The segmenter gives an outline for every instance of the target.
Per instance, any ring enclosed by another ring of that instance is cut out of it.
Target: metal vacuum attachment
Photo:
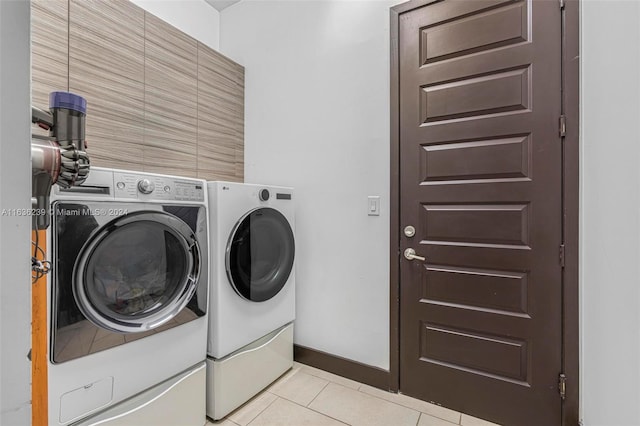
[[[49,202],[51,187],[55,183],[64,188],[80,185],[86,180],[90,169],[90,161],[86,152],[85,131],[86,101],[83,97],[67,92],[52,92],[50,95],[49,112],[32,107],[32,122],[49,131],[49,137],[32,135],[31,147],[32,167],[32,201],[37,213],[33,215],[34,219],[33,225],[34,229],[46,229],[50,223]]]

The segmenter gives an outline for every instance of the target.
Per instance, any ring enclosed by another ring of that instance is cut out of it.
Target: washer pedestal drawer
[[[177,425],[186,426],[202,426],[206,423],[204,394],[206,373],[204,363],[195,366],[188,370],[103,412],[84,421],[75,424],[72,426],[173,426]]]
[[[207,416],[215,420],[221,419],[265,388],[293,366],[293,322],[220,359],[207,358]]]

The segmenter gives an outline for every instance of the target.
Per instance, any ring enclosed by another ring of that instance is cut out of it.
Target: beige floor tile
[[[456,423],[452,423],[436,417],[423,413],[421,413],[419,421],[417,426],[453,426],[458,424]]]
[[[485,420],[470,416],[466,414],[462,414],[462,416],[460,424],[464,426],[500,426],[495,423],[490,422]]]
[[[241,426],[246,426],[253,420],[272,403],[277,399],[277,396],[268,392],[263,392],[236,410],[228,416],[228,419]]]
[[[268,391],[301,405],[306,406],[320,393],[329,382],[301,371],[297,371],[286,379],[277,383],[268,390]]]
[[[419,411],[455,424],[459,424],[460,420],[460,413],[437,405],[403,395],[389,392],[366,385],[362,385],[359,390],[367,394]]]
[[[278,386],[282,383],[290,379],[293,375],[297,374],[300,370],[300,367],[296,367],[294,362],[294,367],[286,372],[275,381],[268,387],[267,386],[267,390],[271,390],[271,388]]]
[[[336,420],[281,398],[278,398],[264,411],[255,419],[250,424],[250,426],[344,426],[344,424]]]
[[[295,363],[299,366],[302,372],[324,379],[329,381],[335,383],[357,390],[361,385],[361,383],[357,382],[335,374],[322,370],[309,366],[303,364]]]
[[[334,383],[330,383],[313,401],[308,407],[353,426],[415,426],[420,415],[418,411],[410,409]]]
[[[227,419],[223,419],[219,421],[214,422],[208,419],[205,426],[239,426],[233,422],[232,421]]]

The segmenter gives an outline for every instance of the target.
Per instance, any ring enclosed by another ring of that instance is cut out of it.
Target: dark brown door
[[[561,242],[562,148],[558,125],[561,109],[561,14],[558,1],[447,0],[435,2],[400,15],[399,40],[400,78],[400,222],[401,226],[400,341],[400,392],[499,423],[511,425],[560,425],[561,401],[557,388],[561,364],[561,269],[559,254]],[[410,247],[427,260],[407,260],[402,254]],[[404,227],[415,226],[415,236],[405,236]]]

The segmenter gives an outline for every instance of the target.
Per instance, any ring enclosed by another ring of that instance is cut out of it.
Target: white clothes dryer
[[[223,182],[208,182],[211,236],[210,242],[212,271],[207,364],[207,416],[218,420],[245,402],[289,369],[293,363],[293,322],[295,318],[295,240],[293,188]]]
[[[94,417],[146,425],[145,419],[150,414],[149,423],[157,423],[160,407],[167,412],[165,418],[184,417],[184,424],[201,425],[205,422],[204,410],[205,370],[209,276],[208,223],[208,202],[205,181],[195,179],[92,167],[89,177],[81,186],[65,189],[56,187],[52,196],[52,225],[49,230],[52,271],[49,277],[49,363],[48,367],[49,425],[66,425],[71,423],[94,424]],[[180,399],[176,392],[192,395],[190,404],[171,403]],[[158,398],[164,402],[151,411],[142,410]]]

